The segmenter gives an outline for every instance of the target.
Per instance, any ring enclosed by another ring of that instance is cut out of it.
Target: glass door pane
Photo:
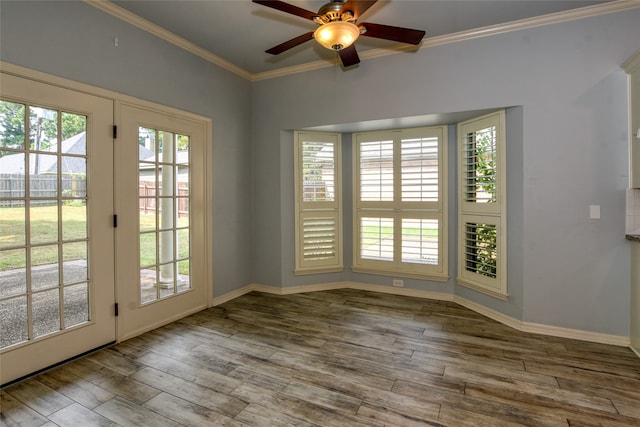
[[[58,332],[90,320],[88,292],[89,287],[86,214],[88,202],[86,191],[87,162],[86,133],[87,116],[27,104],[1,100],[0,105],[0,127],[2,154],[0,161],[0,230],[0,301],[2,309],[2,324],[0,332],[0,348],[5,348]]]
[[[142,304],[148,303],[173,296],[191,289],[190,258],[190,235],[189,220],[190,210],[189,187],[189,136],[151,128],[138,127],[139,155],[138,203],[139,209],[139,263],[140,277],[139,282],[140,300]]]

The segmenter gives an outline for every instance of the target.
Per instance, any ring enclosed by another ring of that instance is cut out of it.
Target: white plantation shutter
[[[304,181],[302,198],[303,202],[318,202],[327,201],[331,202],[335,201],[335,147],[335,143],[331,142],[311,141],[302,141],[302,178]]]
[[[506,144],[505,139],[504,110],[459,124],[459,188],[458,269],[458,283],[503,299],[507,297],[506,268],[506,196],[504,177],[506,170],[504,154]]]
[[[317,261],[332,260],[338,252],[337,247],[337,220],[334,215],[324,216],[312,213],[308,216],[303,213],[301,224],[302,229],[301,233],[302,237],[302,254],[304,263]]]
[[[401,240],[402,254],[402,262],[415,263],[437,265],[439,260],[439,223],[438,219],[402,218],[402,236]]]
[[[504,142],[504,112],[499,112],[459,124],[459,153],[459,199],[461,203],[461,211],[475,214],[480,213],[499,215],[504,204],[501,199],[504,193],[502,188],[504,168],[501,164],[503,160]]]
[[[341,271],[343,267],[342,246],[342,225],[340,139],[340,134],[294,132],[295,173],[296,241],[295,274],[308,274]]]
[[[497,278],[497,228],[495,224],[491,224],[472,222],[464,222],[464,267],[467,271],[494,279]]]
[[[380,202],[394,200],[393,140],[385,140],[383,141],[371,141],[363,142],[360,146],[360,199],[363,201]]]
[[[496,126],[492,126],[487,128],[471,132],[466,135],[466,141],[464,149],[465,155],[465,174],[466,180],[465,187],[465,201],[472,203],[496,203],[497,170],[496,165],[497,150],[496,143]]]
[[[446,164],[446,127],[432,127],[354,134],[354,192],[356,208],[354,223],[354,271],[438,280],[448,280],[446,252],[447,231],[445,210],[446,184],[444,172]]]
[[[402,189],[402,201],[425,202],[438,202],[439,198],[439,171],[438,156],[439,142],[437,137],[431,137],[427,138],[419,138],[405,139],[401,140],[401,167]]]
[[[360,254],[363,259],[371,260],[392,262],[394,259],[394,234],[393,229],[394,225],[394,221],[393,217],[376,217],[369,216],[360,218],[360,244],[361,250]]]

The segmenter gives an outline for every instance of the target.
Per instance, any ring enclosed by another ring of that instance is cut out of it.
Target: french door
[[[112,342],[116,341],[116,320],[114,312],[114,234],[112,221],[113,209],[113,101],[3,73],[0,96],[0,384],[4,384],[74,356]]]
[[[206,144],[208,129],[208,122],[175,112],[163,111],[121,101],[118,105],[118,136],[116,146],[116,195],[117,226],[116,231],[116,271],[118,287],[118,336],[121,341],[205,308],[208,303],[206,257],[206,207],[205,186]]]

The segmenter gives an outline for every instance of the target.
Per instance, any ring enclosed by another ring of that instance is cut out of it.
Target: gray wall
[[[214,199],[213,224],[213,275],[214,295],[225,294],[251,282],[251,261],[247,255],[251,253],[251,170],[247,159],[251,158],[250,124],[251,83],[189,53],[79,1],[67,2],[16,2],[3,0],[0,4],[0,59],[7,62],[203,115],[213,119],[213,195]],[[119,39],[119,47],[114,46],[114,37]]]
[[[640,11],[635,10],[445,45],[366,61],[350,71],[330,68],[253,83],[254,259],[254,282],[286,286],[327,282],[343,278],[390,286],[390,278],[350,274],[295,277],[293,273],[293,202],[291,130],[334,124],[512,106],[521,106],[509,112],[512,121],[522,123],[515,129],[509,129],[511,139],[519,137],[522,143],[507,147],[509,206],[509,266],[510,298],[506,303],[449,283],[405,281],[407,287],[456,293],[490,308],[528,322],[627,336],[629,315],[630,247],[624,236],[624,195],[628,179],[626,75],[618,66],[638,48]],[[602,220],[590,220],[588,215],[590,203],[602,206]],[[455,277],[455,257],[451,258],[450,273]],[[455,222],[451,222],[450,233],[455,236]]]

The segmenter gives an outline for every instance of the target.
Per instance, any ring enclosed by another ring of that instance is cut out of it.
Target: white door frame
[[[205,254],[204,281],[206,285],[206,300],[208,308],[213,305],[213,267],[212,263],[213,243],[213,209],[212,134],[212,120],[206,117],[150,102],[126,95],[59,77],[12,64],[0,61],[0,68],[2,72],[56,86],[60,88],[68,89],[113,100],[116,110],[120,102],[126,102],[144,107],[150,108],[170,114],[188,117],[205,122],[204,151],[204,174],[205,200],[202,213],[205,221],[205,243],[204,248]],[[125,337],[120,333],[116,321],[116,343],[131,337]],[[118,287],[116,282],[115,297],[118,302]]]

